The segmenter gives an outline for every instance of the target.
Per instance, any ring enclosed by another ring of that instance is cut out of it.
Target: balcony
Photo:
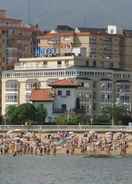
[[[68,110],[64,108],[53,108],[53,113],[81,113],[85,112],[85,109],[80,109],[76,108]]]
[[[53,108],[53,113],[66,113],[68,111],[66,109],[60,108]]]
[[[86,111],[85,107],[81,108],[76,108],[72,110],[73,112],[81,114],[79,113],[85,113]]]
[[[54,61],[51,66],[49,63],[49,65],[47,64],[48,65],[43,64],[39,63],[41,64],[34,64],[28,63],[30,64],[24,64],[26,65],[19,63],[15,64],[15,70],[38,70],[41,69],[39,70],[44,69],[48,69],[46,70],[53,69],[65,69],[70,67],[74,65],[73,64],[69,64],[68,66],[64,64],[62,65],[57,65]]]

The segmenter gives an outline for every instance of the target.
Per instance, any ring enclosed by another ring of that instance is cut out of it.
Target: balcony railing
[[[71,109],[68,111],[67,109],[59,108],[54,108],[53,111],[53,113],[84,113],[85,111],[85,109],[80,109],[74,108],[76,109]]]
[[[87,111],[84,109],[74,109],[73,112],[78,113],[85,113]]]
[[[17,132],[19,128],[21,132],[21,129],[26,131],[28,130],[32,132],[33,131],[49,132],[64,131],[75,131],[80,132],[78,131],[83,132],[90,131],[92,129],[96,130],[94,131],[103,132],[111,131],[114,132],[121,131],[131,133],[132,131],[132,127],[131,125],[127,126],[119,126],[103,125],[33,125],[30,127],[23,125],[0,125],[0,131],[5,131],[3,132],[10,130],[17,129]]]
[[[66,109],[60,108],[54,108],[53,111],[53,113],[66,113],[68,111]]]

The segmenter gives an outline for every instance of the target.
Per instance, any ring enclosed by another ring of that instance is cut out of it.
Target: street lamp
[[[93,127],[93,117],[90,118],[91,128]]]
[[[4,119],[4,124],[6,127],[6,116]]]
[[[116,125],[115,124],[114,110],[116,105],[115,102],[116,104],[116,99],[115,95],[116,97],[116,93],[115,89],[116,91],[115,86],[115,80],[112,72],[111,74],[109,74],[110,79],[111,77],[112,83],[112,126]]]

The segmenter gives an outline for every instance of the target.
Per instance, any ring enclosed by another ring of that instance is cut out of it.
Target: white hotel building
[[[99,107],[106,105],[112,105],[113,103],[119,105],[125,105],[127,109],[131,111],[132,105],[132,73],[124,71],[118,70],[103,69],[91,68],[85,65],[85,60],[81,60],[79,57],[73,56],[61,56],[57,57],[52,57],[30,58],[26,58],[20,59],[19,63],[16,64],[14,70],[2,71],[2,115],[4,115],[6,111],[6,107],[10,105],[18,105],[26,102],[30,102],[32,89],[37,85],[40,88],[47,88],[49,84],[55,80],[62,79],[77,79],[81,83],[81,87],[78,88],[78,96],[80,100],[80,106],[83,111],[88,115],[92,116],[98,111]]]

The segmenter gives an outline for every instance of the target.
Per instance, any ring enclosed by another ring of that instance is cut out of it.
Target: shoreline
[[[29,157],[27,156],[32,157],[42,157],[40,158],[47,157],[54,157],[52,158],[59,157],[72,157],[70,158],[74,157],[89,158],[98,158],[96,159],[101,158],[127,158],[131,157],[132,159],[132,154],[121,155],[119,154],[109,154],[111,155],[103,154],[75,154],[77,153],[70,155],[72,154],[67,155],[62,153],[56,153],[58,154],[53,155],[55,154],[38,155],[40,154],[36,155],[28,154],[24,154],[22,155],[18,154],[14,156],[10,154],[0,155],[0,158],[4,157],[11,158],[11,157],[18,158]]]

